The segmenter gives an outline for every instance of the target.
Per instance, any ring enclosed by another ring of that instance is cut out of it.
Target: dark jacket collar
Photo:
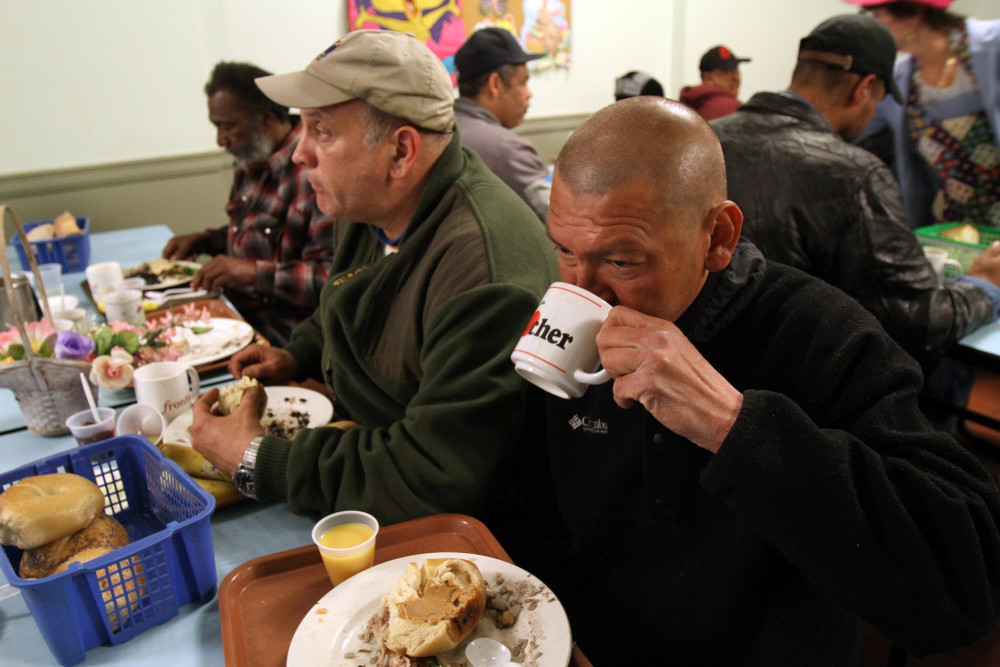
[[[752,243],[741,238],[733,253],[730,263],[724,270],[710,274],[703,288],[695,300],[676,323],[683,333],[695,344],[708,341],[736,319],[755,298],[764,278],[766,263],[762,254]]]
[[[832,128],[820,112],[811,104],[799,95],[788,91],[775,93],[771,92],[763,92],[755,94],[741,107],[741,111],[760,113],[777,113],[792,117],[800,121],[816,131],[833,132]]]

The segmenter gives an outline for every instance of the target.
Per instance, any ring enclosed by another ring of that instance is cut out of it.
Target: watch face
[[[255,498],[255,496],[252,472],[241,466],[234,472],[234,484],[241,493],[251,498]]]

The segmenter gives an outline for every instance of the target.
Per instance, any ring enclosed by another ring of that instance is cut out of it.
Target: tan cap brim
[[[265,95],[277,103],[288,107],[304,109],[325,107],[349,101],[355,97],[305,71],[298,71],[289,73],[257,78],[255,82]]]

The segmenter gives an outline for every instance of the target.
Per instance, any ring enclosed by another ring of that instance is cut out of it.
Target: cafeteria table
[[[181,607],[177,616],[116,646],[98,646],[87,651],[84,665],[141,665],[168,662],[174,667],[227,665],[224,643],[229,642],[228,651],[240,651],[247,637],[245,633],[248,614],[245,607],[242,617],[220,618],[220,602],[226,603],[224,582],[231,573],[241,574],[239,586],[267,586],[268,580],[246,582],[247,562],[262,559],[282,568],[300,565],[315,576],[319,558],[309,548],[314,517],[296,516],[282,503],[262,503],[246,500],[215,508],[210,523],[220,595],[208,602],[194,602]],[[477,553],[509,559],[487,529],[470,518],[462,519],[457,515],[446,515],[408,528],[402,524],[384,527],[376,554],[377,560],[441,549]],[[77,446],[72,436],[43,437],[27,430],[11,391],[0,389],[0,472],[8,471]],[[9,666],[56,664],[20,594],[0,601],[0,663]],[[91,263],[113,260],[128,268],[156,258],[173,233],[167,226],[152,226],[91,234]],[[82,306],[95,312],[80,283],[84,280],[83,272],[62,275],[65,293],[78,297]],[[283,664],[287,645],[270,638],[270,653],[255,655],[253,664]],[[118,408],[134,403],[134,394],[129,390],[109,392],[101,391],[99,403]],[[456,542],[455,521],[473,527],[464,545]],[[230,380],[232,376],[225,372],[202,380],[202,387]],[[591,667],[575,647],[570,667]],[[286,635],[298,625],[296,618],[284,618],[281,625]],[[310,606],[309,593],[300,589],[294,604]],[[223,623],[236,630],[224,636]],[[234,664],[249,664],[237,658]],[[12,266],[20,265],[12,255]],[[7,583],[0,574],[0,584]]]
[[[88,651],[86,664],[148,664],[167,654],[176,665],[224,665],[217,606],[214,601],[207,604],[190,604],[181,608],[178,617],[119,646],[101,646]],[[218,510],[211,522],[219,580],[245,560],[309,543],[312,520],[292,515],[284,506],[244,502]],[[72,436],[42,437],[27,430],[13,394],[9,389],[0,389],[0,471],[8,471],[42,458],[77,446]],[[56,664],[22,598],[16,596],[0,601],[0,653],[3,665],[47,665]],[[162,249],[173,234],[168,226],[159,225],[104,232],[92,233],[90,262],[117,261],[124,267],[135,266],[159,257]],[[75,296],[91,316],[97,312],[82,286],[85,276],[83,271],[63,274],[62,279],[65,294]],[[119,408],[134,403],[134,392],[126,389],[118,392],[99,391],[99,404]],[[226,372],[202,380],[202,387],[229,381],[233,377]],[[12,246],[7,248],[12,268],[21,265]]]

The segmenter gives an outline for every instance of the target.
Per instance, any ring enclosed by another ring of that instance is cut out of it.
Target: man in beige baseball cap
[[[280,104],[300,108],[317,108],[335,105],[355,99],[361,99],[384,112],[405,119],[419,128],[439,132],[452,132],[454,125],[452,107],[454,95],[450,78],[441,61],[423,44],[412,35],[380,30],[364,30],[350,33],[318,56],[302,71],[259,78],[256,83],[268,97]]]
[[[212,412],[218,391],[208,391],[194,408],[193,446],[233,478],[243,494],[263,500],[284,500],[294,512],[324,514],[346,508],[366,510],[386,524],[435,513],[490,514],[491,480],[511,479],[516,445],[529,441],[524,405],[528,385],[516,373],[508,357],[547,286],[557,278],[554,251],[533,211],[462,143],[454,124],[452,83],[442,63],[414,36],[386,31],[359,31],[349,34],[299,72],[260,78],[257,84],[271,99],[301,110],[304,133],[292,159],[306,166],[320,209],[337,219],[330,277],[315,313],[293,331],[287,347],[250,346],[233,357],[228,367],[236,378],[251,377],[278,384],[311,379],[326,383],[334,396],[338,425],[300,430],[293,441],[265,434],[259,419],[267,395],[251,388],[237,410],[225,418]]]

